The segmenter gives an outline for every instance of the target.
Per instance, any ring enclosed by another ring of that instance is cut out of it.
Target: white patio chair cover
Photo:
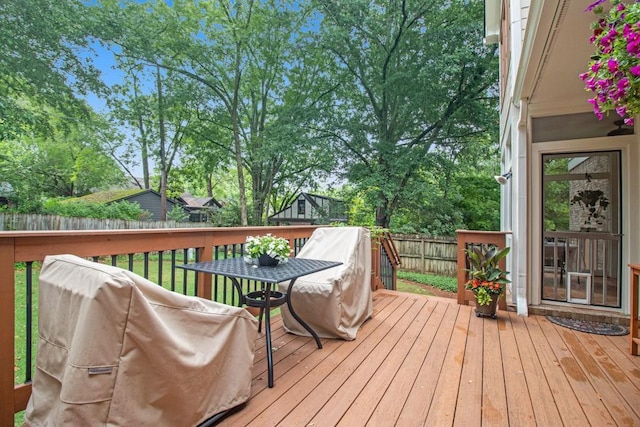
[[[49,426],[194,426],[216,414],[245,402],[250,396],[251,374],[257,331],[257,321],[243,309],[171,292],[135,274],[119,268],[93,262],[71,255],[48,256],[44,261],[39,279],[38,347],[32,392],[25,414],[26,425]]]
[[[372,314],[373,309],[371,285],[371,245],[369,229],[360,227],[325,227],[316,229],[296,257],[343,262],[342,265],[298,278],[293,287],[290,297],[296,313],[321,337],[351,340],[356,338],[357,330]],[[286,306],[282,306],[281,311],[285,330],[298,335],[310,336],[308,332],[295,320]],[[288,282],[280,284],[280,290],[287,290]]]

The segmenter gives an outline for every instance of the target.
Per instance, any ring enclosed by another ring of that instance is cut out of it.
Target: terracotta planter
[[[489,304],[485,305],[480,305],[476,299],[476,307],[475,311],[477,317],[490,317],[496,320],[497,316],[497,306],[499,298],[498,296],[492,296],[492,300]]]

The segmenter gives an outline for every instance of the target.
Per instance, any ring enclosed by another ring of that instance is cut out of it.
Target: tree
[[[83,98],[89,92],[104,93],[105,88],[94,65],[94,40],[87,35],[86,5],[75,1],[26,0],[0,2],[0,37],[3,41],[2,55],[0,55],[0,149],[3,155],[0,161],[1,181],[10,182],[16,193],[20,211],[38,210],[44,197],[76,196],[120,182],[122,178],[121,172],[105,154],[103,137],[114,134],[108,123],[95,114]]]
[[[312,80],[305,67],[299,66],[298,54],[304,51],[305,26],[309,21],[303,3],[267,1],[230,2],[225,0],[195,3],[186,0],[176,1],[170,6],[164,3],[142,4],[130,3],[123,6],[119,1],[105,0],[97,11],[101,16],[98,27],[101,37],[114,43],[127,58],[158,67],[189,78],[203,87],[203,103],[212,111],[224,111],[226,116],[210,116],[210,125],[223,128],[226,132],[215,132],[216,138],[209,138],[207,142],[226,149],[235,165],[239,189],[242,223],[246,225],[249,220],[246,182],[250,182],[253,213],[252,218],[257,224],[265,219],[266,201],[283,171],[290,176],[300,171],[305,171],[317,164],[316,157],[299,153],[306,149],[317,152],[321,148],[301,143],[300,137],[289,138],[296,124],[305,117],[292,114],[286,115],[290,120],[286,133],[277,125],[286,114],[298,110],[310,97],[304,96],[286,98],[286,88],[297,78]],[[299,102],[297,106],[288,104],[291,100]],[[310,158],[314,160],[311,165],[304,163]],[[308,90],[315,90],[313,86],[308,85]],[[222,133],[228,138],[218,138]]]
[[[140,153],[142,165],[144,188],[151,188],[150,173],[150,160],[154,160],[159,177],[158,191],[161,195],[162,217],[166,216],[167,181],[171,171],[187,143],[190,128],[194,126],[199,105],[198,89],[194,83],[180,74],[162,69],[158,66],[150,66],[122,57],[118,59],[122,68],[126,71],[125,78],[121,84],[114,86],[109,101],[113,116],[118,119],[120,125],[126,128],[132,140],[111,148],[115,158],[123,158],[115,152],[129,152],[134,150]],[[130,171],[129,162],[121,161],[121,165]]]
[[[222,180],[233,183],[237,183],[237,176],[228,173],[234,163],[230,156],[229,141],[232,139],[228,117],[224,109],[220,107],[209,109],[204,105],[196,111],[197,118],[190,129],[179,170],[185,182],[195,194],[205,194],[209,197],[214,197],[214,190]]]
[[[0,37],[3,46],[0,58],[0,141],[36,133],[44,135],[51,131],[49,127],[51,115],[66,117],[76,120],[90,118],[90,109],[80,97],[90,90],[100,92],[103,87],[98,77],[99,73],[92,63],[91,45],[84,26],[85,8],[82,2],[66,0],[58,1],[42,0],[0,1]],[[78,49],[84,49],[87,54],[81,57],[76,54]]]
[[[68,197],[78,197],[123,182],[123,175],[108,155],[102,151],[98,132],[90,125],[77,124],[71,129],[66,129],[67,123],[60,124],[54,121],[46,125],[54,131],[49,138],[35,136],[0,142],[0,152],[4,153],[0,160],[0,169],[3,173],[2,180],[10,183],[16,193],[20,212],[39,211],[41,201],[45,198]]]
[[[389,227],[393,215],[403,202],[415,196],[426,183],[420,180],[419,174],[437,147],[470,143],[497,131],[497,57],[494,49],[481,46],[483,4],[478,0],[443,2],[435,0],[412,2],[397,0],[391,2],[360,0],[339,3],[327,0],[316,0],[315,4],[323,14],[319,41],[332,58],[330,73],[340,86],[337,96],[339,100],[320,125],[324,133],[332,138],[336,148],[344,154],[345,176],[372,197],[376,212],[376,225]]]
[[[157,105],[152,94],[145,93],[145,88],[153,85],[146,80],[150,76],[145,71],[146,66],[127,62],[126,58],[121,58],[120,68],[125,71],[122,82],[113,86],[108,101],[111,116],[122,128],[126,129],[131,137],[128,141],[124,138],[116,139],[110,147],[110,151],[119,164],[132,178],[137,179],[133,170],[137,163],[138,153],[143,174],[141,188],[150,189],[150,178],[151,172],[150,168],[151,146],[154,140],[157,140],[157,127],[155,111]]]

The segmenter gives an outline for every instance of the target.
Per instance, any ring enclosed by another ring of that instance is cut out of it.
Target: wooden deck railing
[[[386,232],[378,237],[372,239],[372,267],[373,273],[371,286],[373,290],[381,289],[396,290],[396,270],[400,264],[400,259],[394,243],[390,233]]]
[[[640,278],[640,264],[630,264],[630,299],[631,303],[630,310],[630,351],[632,355],[639,355],[639,350],[640,340],[638,326],[639,328],[638,314],[639,316]]]
[[[470,247],[484,245],[494,245],[503,249],[506,245],[506,241],[505,237],[509,232],[478,231],[462,230],[457,230],[457,254],[458,272],[457,276],[458,288],[457,294],[458,304],[467,305],[475,301],[473,293],[469,290],[465,290],[465,284],[468,280],[468,273],[464,270],[468,268],[466,253],[463,251]],[[506,310],[506,300],[504,297],[499,300],[499,310]],[[504,258],[499,265],[504,271],[506,268]]]
[[[150,272],[149,255],[153,253],[158,265],[153,272],[162,283],[163,274],[173,290],[176,276],[176,264],[185,262],[188,253],[195,253],[195,260],[209,260],[215,258],[241,255],[247,236],[271,233],[288,239],[296,254],[316,227],[312,226],[292,226],[288,227],[258,227],[128,230],[0,232],[0,426],[11,426],[14,422],[14,413],[24,410],[31,392],[31,367],[35,354],[30,346],[32,341],[31,335],[38,325],[29,325],[26,331],[16,331],[16,316],[19,310],[25,310],[27,321],[31,320],[33,313],[32,307],[37,306],[37,300],[33,295],[32,282],[35,288],[37,280],[33,279],[34,266],[48,255],[69,253],[116,265],[129,262],[124,268],[133,269],[134,256],[143,257],[145,278]],[[373,283],[382,283],[386,289],[395,289],[395,268],[398,264],[393,260],[393,243],[383,239],[380,243],[372,242],[372,247],[379,249],[373,259]],[[219,284],[217,277],[200,273],[196,275],[190,290],[186,290],[186,276],[182,276],[185,282],[183,292],[214,300],[227,293],[219,291],[218,286],[227,286],[226,280]],[[19,291],[27,293],[25,307],[16,307],[16,269],[24,267],[26,288]],[[15,338],[17,334],[26,335],[26,354],[16,355]],[[24,363],[27,374],[17,385],[14,379],[17,359]],[[169,271],[162,271],[166,262],[170,263]]]

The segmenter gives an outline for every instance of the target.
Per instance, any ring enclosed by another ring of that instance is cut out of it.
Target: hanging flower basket
[[[580,75],[588,91],[593,92],[595,96],[589,100],[597,117],[601,120],[606,112],[615,111],[624,121],[628,125],[633,125],[634,116],[640,114],[640,2],[625,4],[618,0],[598,0],[590,5],[585,11],[595,13],[596,19],[592,25],[593,33],[590,39],[596,50],[589,63],[587,72]],[[606,9],[603,3],[610,3]]]

